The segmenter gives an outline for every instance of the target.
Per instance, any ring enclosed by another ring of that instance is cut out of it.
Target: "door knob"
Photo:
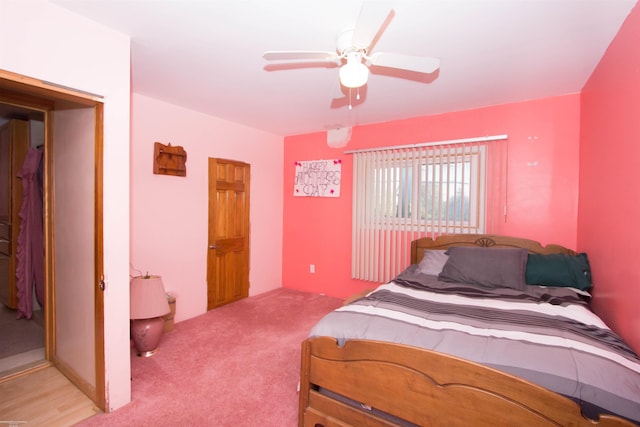
[[[213,245],[209,245],[209,249],[217,249],[217,246]]]

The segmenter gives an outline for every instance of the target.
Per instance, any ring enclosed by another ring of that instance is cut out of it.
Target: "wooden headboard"
[[[539,242],[528,239],[497,235],[477,234],[456,234],[454,235],[443,235],[434,239],[427,237],[416,240],[411,243],[411,264],[419,263],[423,256],[425,249],[432,250],[442,250],[454,246],[474,246],[490,248],[503,248],[507,247],[518,248],[525,248],[532,253],[544,254],[561,253],[575,256],[577,252],[559,245],[551,244],[543,247]]]

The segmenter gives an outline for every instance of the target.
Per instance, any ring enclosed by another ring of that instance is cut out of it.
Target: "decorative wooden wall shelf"
[[[154,146],[154,153],[153,174],[160,174],[178,176],[186,176],[186,168],[187,152],[180,146],[171,146],[171,144],[165,145],[155,141]]]

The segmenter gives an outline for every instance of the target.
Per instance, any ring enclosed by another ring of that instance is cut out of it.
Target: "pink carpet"
[[[341,299],[287,289],[278,289],[224,306],[197,317],[175,324],[175,330],[164,335],[157,354],[149,358],[136,357],[132,351],[132,402],[111,413],[97,415],[78,424],[83,427],[96,426],[239,426],[284,427],[297,425],[298,403],[297,390],[300,360],[300,345],[313,325],[324,315],[342,303]]]

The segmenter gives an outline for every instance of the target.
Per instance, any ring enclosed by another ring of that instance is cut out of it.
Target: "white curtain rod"
[[[508,135],[505,134],[501,135],[496,135],[492,136],[468,138],[460,139],[439,141],[435,142],[411,144],[394,146],[380,147],[345,151],[344,154],[350,154],[364,152],[378,151],[398,149],[413,148],[449,144],[457,144],[503,140],[508,139]]]

